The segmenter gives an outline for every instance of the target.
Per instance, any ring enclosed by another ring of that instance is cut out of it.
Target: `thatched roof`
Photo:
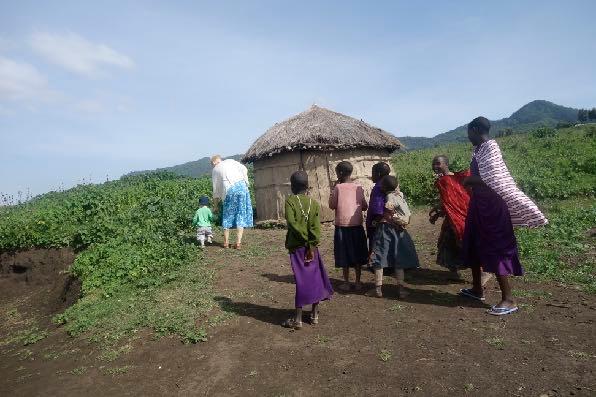
[[[359,148],[374,148],[392,152],[403,146],[395,136],[379,128],[370,125],[360,120],[314,105],[310,109],[273,126],[254,142],[243,158],[242,162],[250,162],[279,153],[305,149],[316,150],[346,149]]]

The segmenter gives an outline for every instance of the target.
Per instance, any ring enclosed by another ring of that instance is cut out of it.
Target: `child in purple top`
[[[372,252],[374,237],[376,228],[373,224],[373,221],[382,219],[384,212],[386,201],[386,196],[381,189],[381,179],[390,173],[390,168],[388,164],[384,162],[378,162],[372,168],[372,180],[375,184],[371,192],[366,220],[367,233],[369,244],[369,253]]]

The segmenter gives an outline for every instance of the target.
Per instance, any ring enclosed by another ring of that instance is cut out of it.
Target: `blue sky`
[[[84,182],[114,179],[130,171],[178,164],[216,153],[227,155],[241,153],[271,125],[306,109],[313,103],[362,119],[397,135],[432,136],[460,125],[480,114],[493,119],[505,117],[532,99],[546,99],[562,105],[577,107],[596,107],[596,23],[596,2],[584,1],[423,2],[277,1],[200,2],[194,1],[64,1],[41,2],[0,0],[0,192],[12,194],[28,189],[35,194]]]

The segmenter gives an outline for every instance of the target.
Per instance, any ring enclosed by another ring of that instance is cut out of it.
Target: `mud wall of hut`
[[[372,166],[379,161],[385,161],[390,164],[390,158],[387,152],[370,149],[352,149],[350,150],[320,151],[300,151],[279,154],[259,160],[254,162],[254,177],[257,221],[279,220],[284,219],[284,204],[286,199],[291,193],[289,180],[292,173],[300,169],[304,170],[309,174],[310,193],[321,205],[321,222],[333,221],[334,213],[328,206],[331,187],[336,179],[335,166],[342,161],[350,161],[354,167],[352,176],[355,181],[363,186],[368,199],[373,184],[370,178]]]

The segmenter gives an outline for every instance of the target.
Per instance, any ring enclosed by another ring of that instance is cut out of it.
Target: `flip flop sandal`
[[[484,302],[486,297],[482,296],[478,296],[472,289],[468,288],[464,288],[459,291],[458,295],[461,296]]]
[[[290,318],[288,319],[282,323],[282,326],[286,328],[290,328],[296,330],[300,330],[302,327],[302,322],[298,322],[294,319],[292,318]]]
[[[318,315],[312,315],[311,313],[310,318],[310,323],[313,325],[315,325],[319,323]]]
[[[513,307],[500,307],[492,306],[491,309],[487,310],[487,313],[491,315],[499,316],[508,315],[516,312],[519,310],[517,306]]]

